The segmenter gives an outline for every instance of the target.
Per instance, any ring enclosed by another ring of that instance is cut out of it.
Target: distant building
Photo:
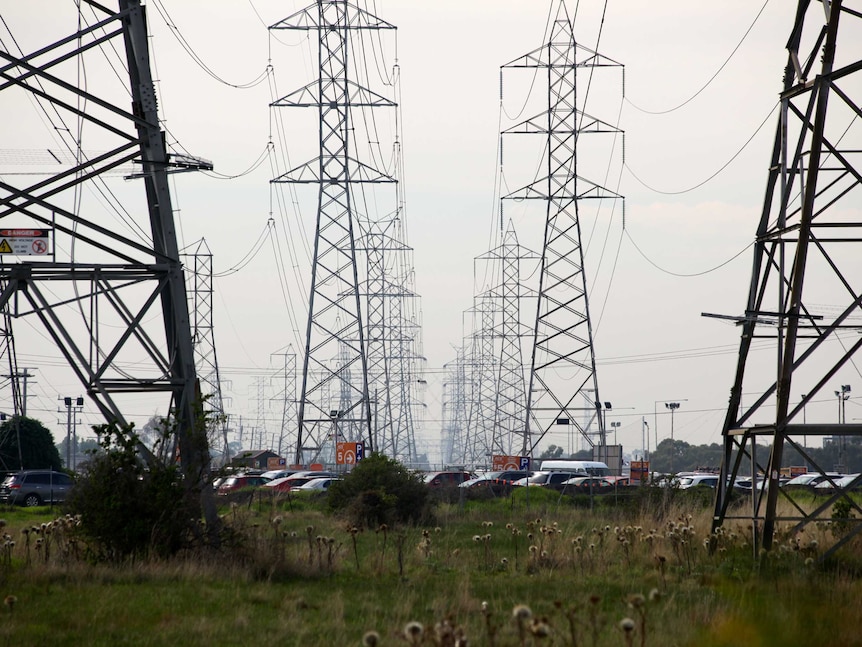
[[[286,466],[286,461],[271,450],[261,450],[251,451],[241,451],[232,459],[231,463],[236,467],[243,467],[262,470],[275,469]]]

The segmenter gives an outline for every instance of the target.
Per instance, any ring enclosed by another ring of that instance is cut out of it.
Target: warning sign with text
[[[46,255],[49,253],[50,229],[2,229],[0,232],[0,254],[29,255]]]

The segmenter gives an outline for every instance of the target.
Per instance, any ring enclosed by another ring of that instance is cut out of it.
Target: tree
[[[152,554],[167,558],[192,545],[195,537],[200,536],[198,506],[194,492],[189,492],[184,487],[179,469],[175,464],[154,463],[146,464],[138,453],[140,442],[131,425],[124,427],[112,424],[94,427],[99,439],[100,451],[92,453],[89,459],[82,464],[81,475],[66,501],[68,511],[81,517],[80,533],[88,539],[96,557],[108,560],[121,560],[128,557]]]
[[[421,477],[397,461],[378,453],[372,453],[356,464],[343,480],[332,482],[327,497],[331,509],[346,512],[349,520],[357,526],[374,527],[382,523],[405,522],[419,522],[428,512],[428,489]]]
[[[39,421],[31,418],[20,416],[13,416],[0,424],[0,467],[7,470],[30,469],[51,469],[58,470],[62,469],[62,462],[51,432]]]
[[[539,459],[557,459],[561,457],[564,451],[562,447],[551,443],[545,451],[543,451],[539,457]]]

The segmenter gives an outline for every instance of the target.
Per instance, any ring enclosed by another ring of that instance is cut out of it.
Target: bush
[[[80,532],[87,541],[96,559],[116,560],[151,553],[163,557],[175,554],[188,544],[193,529],[197,502],[191,501],[183,488],[179,468],[174,465],[155,464],[146,466],[137,454],[138,439],[131,426],[122,429],[113,424],[96,427],[100,447],[82,466],[82,473],[66,501],[68,512],[81,517]]]
[[[342,480],[333,482],[330,486],[328,496],[330,509],[345,512],[350,522],[360,527],[374,528],[382,524],[418,522],[426,517],[430,510],[427,487],[419,475],[412,472],[399,462],[378,453],[372,453],[357,464]]]

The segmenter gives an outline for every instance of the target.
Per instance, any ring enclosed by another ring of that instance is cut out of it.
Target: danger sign
[[[0,254],[31,255],[45,255],[49,253],[50,229],[4,229],[0,231]]]

